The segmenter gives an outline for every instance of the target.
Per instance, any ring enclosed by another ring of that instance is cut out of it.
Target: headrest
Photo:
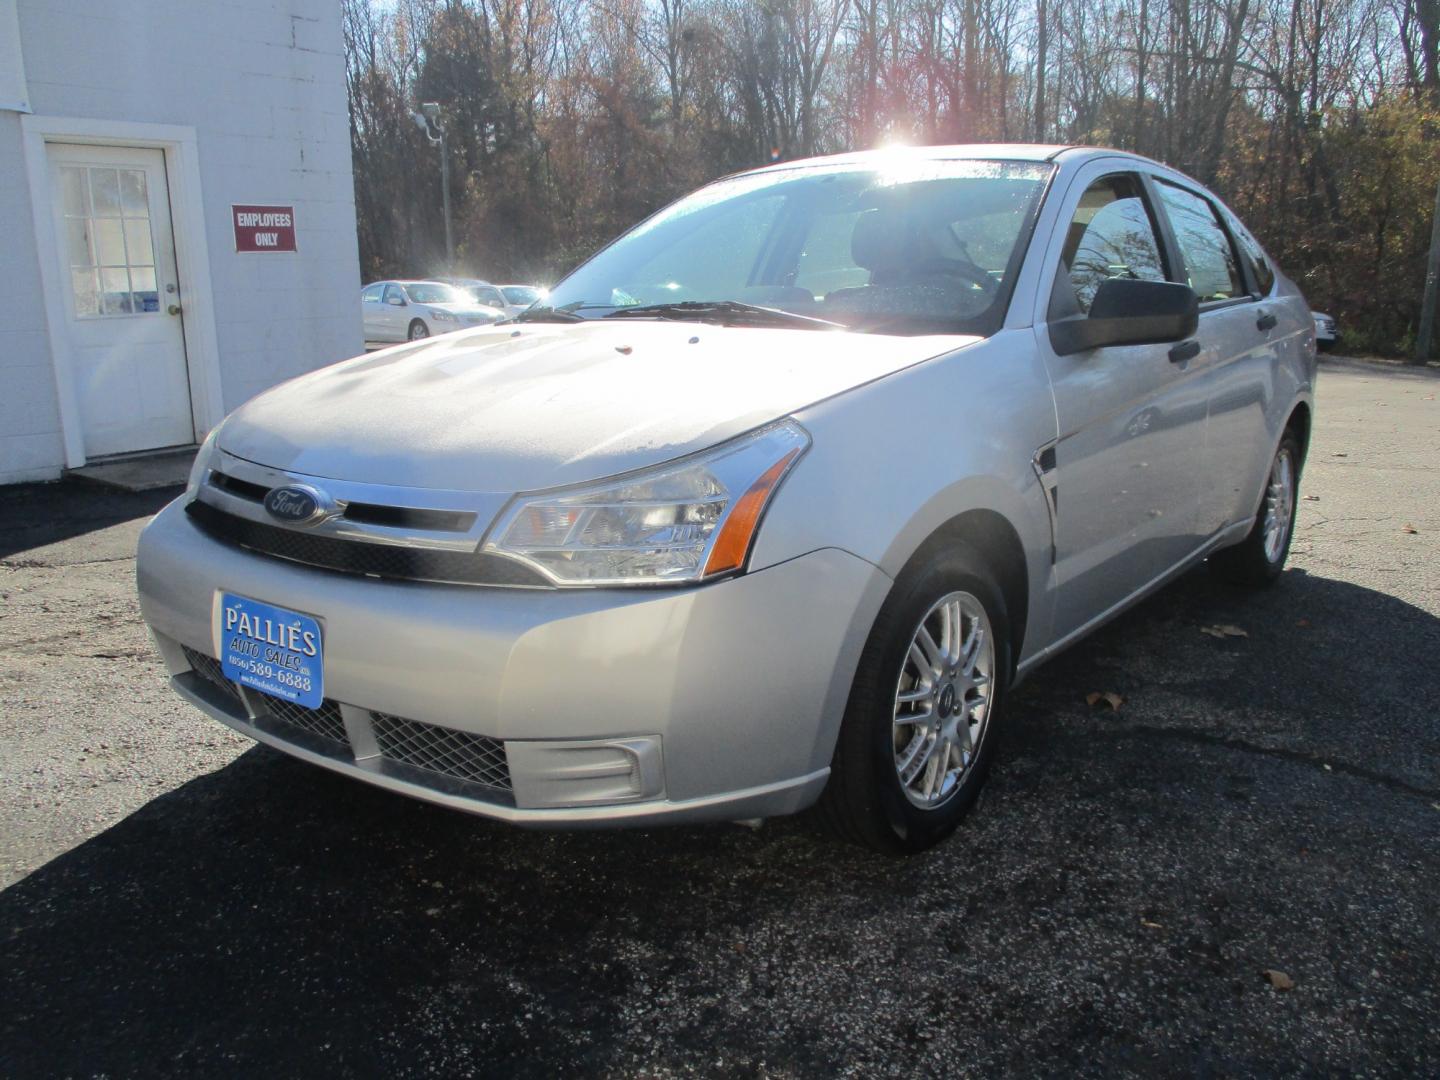
[[[882,207],[864,211],[857,219],[851,238],[851,254],[855,264],[872,272],[904,265],[908,256],[913,257],[914,251],[907,251],[907,229],[903,214],[889,208]]]

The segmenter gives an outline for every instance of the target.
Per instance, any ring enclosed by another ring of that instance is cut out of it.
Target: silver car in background
[[[187,490],[144,530],[137,563],[141,605],[177,691],[220,722],[300,758],[402,793],[516,824],[567,827],[761,818],[811,807],[837,834],[885,851],[916,852],[949,835],[974,801],[994,753],[1010,688],[1047,659],[1197,562],[1251,586],[1274,582],[1285,563],[1310,427],[1315,365],[1314,325],[1304,300],[1230,211],[1195,181],[1147,159],[1101,149],[982,146],[885,151],[778,165],[715,182],[657,214],[593,257],[515,321],[335,364],[256,397],[231,415],[202,446]]]
[[[504,311],[478,303],[466,292],[444,282],[420,280],[416,281],[383,281],[372,283],[361,290],[361,302],[364,338],[366,342],[385,343],[420,340],[434,335],[476,326],[490,325],[504,318]]]

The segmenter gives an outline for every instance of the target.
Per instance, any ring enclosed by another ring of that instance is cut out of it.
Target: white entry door
[[[47,149],[64,299],[68,362],[77,395],[86,458],[194,443],[195,431],[181,318],[175,254],[163,152],[155,149],[50,144]]]

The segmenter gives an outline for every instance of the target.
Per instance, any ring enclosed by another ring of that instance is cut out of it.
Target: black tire
[[[407,332],[407,340],[412,341],[424,340],[430,336],[430,332],[428,327],[421,319],[416,319],[411,322]]]
[[[1235,584],[1253,587],[1264,587],[1273,584],[1282,573],[1293,536],[1299,496],[1299,485],[1303,460],[1302,448],[1294,432],[1287,429],[1277,448],[1253,524],[1245,539],[1238,544],[1215,553],[1209,560],[1210,567],[1224,579]],[[1289,515],[1279,548],[1267,553],[1266,534],[1266,521],[1271,485],[1276,463],[1283,454],[1288,454],[1293,470],[1293,483],[1290,495]]]
[[[924,554],[899,577],[877,618],[861,657],[832,760],[832,772],[815,810],[821,825],[839,838],[889,854],[909,854],[922,851],[949,837],[972,806],[984,782],[996,743],[997,727],[1012,674],[1009,619],[995,575],[972,548],[949,546]],[[895,697],[905,659],[920,623],[936,602],[954,592],[966,593],[978,600],[990,622],[994,650],[992,679],[988,687],[989,710],[974,758],[949,796],[932,810],[914,805],[905,794],[896,768],[894,734]]]

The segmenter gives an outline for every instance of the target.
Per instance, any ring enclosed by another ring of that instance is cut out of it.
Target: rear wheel
[[[835,833],[854,842],[890,853],[918,853],[951,834],[977,798],[993,753],[995,720],[1010,678],[1009,621],[995,577],[969,548],[950,548],[934,552],[901,576],[877,619],[863,653],[832,762],[832,774],[818,806],[819,817]]]
[[[1225,578],[1237,584],[1263,586],[1273,583],[1283,570],[1293,536],[1300,474],[1301,450],[1295,434],[1288,429],[1282,438],[1273,460],[1262,501],[1250,531],[1241,543],[1216,553],[1210,560],[1211,566]]]
[[[429,337],[430,333],[427,325],[421,319],[414,319],[409,326],[407,336],[409,341],[415,341],[422,340]]]

